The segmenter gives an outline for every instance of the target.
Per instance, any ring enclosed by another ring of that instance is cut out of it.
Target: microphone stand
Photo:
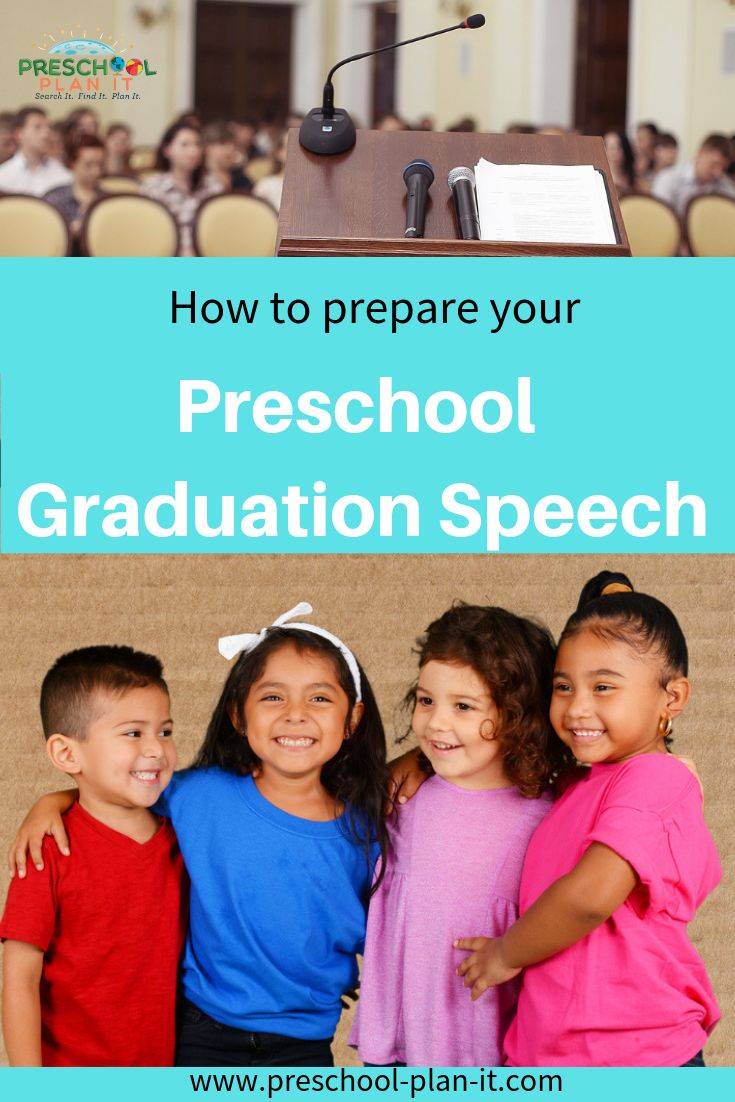
[[[322,107],[312,109],[303,121],[299,134],[300,144],[309,151],[321,155],[334,155],[348,151],[356,142],[356,132],[354,124],[347,111],[334,107],[334,90],[332,78],[336,71],[344,65],[416,42],[461,29],[473,29],[481,27],[485,22],[484,16],[475,15],[455,25],[373,50],[363,52],[344,59],[333,66],[329,72],[324,86]]]

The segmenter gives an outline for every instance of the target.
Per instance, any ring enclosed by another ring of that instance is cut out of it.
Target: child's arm
[[[594,842],[573,869],[551,885],[516,923],[500,939],[468,938],[455,942],[455,947],[472,951],[457,969],[457,974],[464,977],[464,985],[472,988],[472,1000],[476,999],[488,988],[513,978],[523,968],[547,959],[579,941],[609,918],[625,901],[637,883],[637,876],[630,864],[607,846]]]
[[[405,803],[414,796],[420,787],[430,774],[422,768],[420,750],[415,747],[388,763],[389,777],[389,803],[388,812],[392,811],[393,807],[396,803]]]
[[[40,984],[44,954],[40,948],[22,941],[7,940],[3,950],[3,985],[2,1014],[4,1039],[10,1066],[42,1066],[41,1049],[41,1021]]]
[[[68,839],[61,815],[71,807],[78,795],[77,789],[67,789],[45,795],[35,803],[23,821],[8,851],[8,866],[11,877],[17,871],[19,879],[25,878],[27,857],[29,855],[34,866],[41,871],[44,867],[42,853],[43,840],[46,835],[52,835],[62,855],[68,856],[70,852]]]

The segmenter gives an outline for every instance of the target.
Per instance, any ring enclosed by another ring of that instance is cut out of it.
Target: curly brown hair
[[[500,724],[493,736],[501,743],[506,775],[524,797],[537,798],[550,788],[556,777],[575,765],[571,753],[556,736],[548,720],[555,655],[554,639],[543,625],[500,608],[477,606],[458,602],[429,625],[425,634],[416,641],[420,669],[431,660],[469,666],[485,681],[500,716]],[[407,692],[404,703],[411,711],[415,707],[417,684]]]

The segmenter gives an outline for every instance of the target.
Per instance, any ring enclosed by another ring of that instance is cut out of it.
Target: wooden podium
[[[631,256],[630,249],[601,137],[424,132],[385,132],[358,130],[356,145],[346,154],[321,157],[306,151],[299,143],[297,129],[289,131],[288,152],[276,250],[278,256]],[[569,165],[590,164],[604,173],[617,241],[616,245],[595,245],[462,241],[457,238],[453,200],[446,181],[449,170],[461,164],[473,168],[481,156],[497,163],[515,164],[524,163]],[[406,191],[402,173],[407,164],[416,157],[430,161],[436,174],[428,199],[424,239],[404,239]]]

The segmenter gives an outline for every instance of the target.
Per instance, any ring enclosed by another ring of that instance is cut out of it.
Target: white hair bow
[[[239,654],[252,651],[264,640],[271,629],[283,626],[316,634],[328,640],[339,650],[347,665],[355,686],[357,702],[362,700],[360,671],[356,660],[350,649],[337,637],[325,629],[310,623],[292,622],[292,617],[311,614],[314,608],[307,602],[301,602],[280,616],[270,625],[257,633],[250,633],[221,637],[218,643],[219,653],[228,660]]]

